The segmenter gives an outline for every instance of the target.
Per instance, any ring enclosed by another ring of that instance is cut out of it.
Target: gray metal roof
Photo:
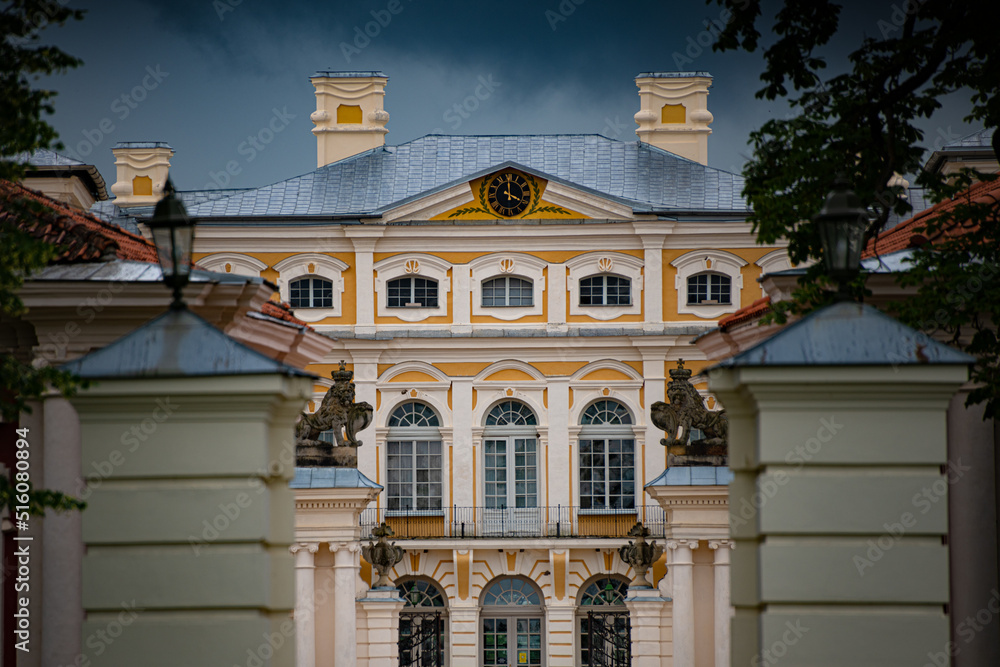
[[[40,148],[31,153],[23,152],[18,154],[13,157],[14,162],[25,163],[29,165],[38,167],[45,166],[82,166],[86,163],[61,154],[49,149]]]
[[[141,149],[162,148],[173,150],[171,146],[166,142],[158,141],[118,141],[112,148],[111,150],[125,148],[137,148]]]
[[[427,136],[405,144],[376,148],[297,177],[221,199],[190,206],[187,210],[192,217],[310,216],[320,215],[341,216],[373,215],[509,165],[629,205],[636,211],[675,212],[725,212],[745,215],[749,209],[740,194],[743,187],[742,177],[706,166],[640,142],[621,142],[597,135]]]
[[[53,281],[105,281],[128,282],[162,282],[162,270],[158,263],[116,259],[112,261],[48,265],[30,277],[32,281],[48,280]],[[263,278],[193,269],[189,280],[193,283],[212,282],[221,284],[260,283],[264,282]],[[164,293],[168,294],[168,289],[164,286]]]
[[[320,70],[313,75],[313,78],[319,77],[326,78],[366,78],[371,77],[388,78],[386,74],[381,71],[342,71]]]
[[[733,480],[733,472],[726,466],[673,466],[668,468],[655,479],[646,484],[644,488],[663,486],[726,486]]]
[[[994,134],[995,128],[985,128],[955,140],[946,143],[943,148],[946,150],[953,149],[976,148],[987,148],[992,150],[992,138]]]
[[[227,336],[202,318],[186,309],[168,311],[105,347],[63,365],[62,368],[86,379],[122,379],[282,374],[291,376],[316,377],[311,374],[276,361]]]
[[[890,366],[939,364],[966,365],[976,361],[973,357],[936,341],[922,333],[910,328],[870,306],[853,302],[840,302],[811,313],[763,342],[718,364],[712,368],[728,368],[774,366],[845,366],[878,365]]]
[[[636,78],[681,78],[698,77],[713,78],[709,72],[705,71],[662,71],[660,72],[644,72],[637,75]]]
[[[356,468],[340,467],[296,467],[294,477],[290,484],[291,489],[345,488],[369,488],[383,490],[382,486],[369,479]]]

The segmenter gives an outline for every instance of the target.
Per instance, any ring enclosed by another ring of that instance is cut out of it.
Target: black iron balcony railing
[[[454,538],[561,538],[580,537],[603,538],[624,538],[637,521],[642,521],[654,537],[664,537],[665,517],[663,509],[657,505],[648,505],[627,509],[584,509],[577,506],[558,505],[524,508],[448,507],[438,511],[418,510],[388,510],[384,508],[370,508],[363,511],[360,519],[363,539],[370,539],[373,528],[385,521],[393,530],[396,539]]]

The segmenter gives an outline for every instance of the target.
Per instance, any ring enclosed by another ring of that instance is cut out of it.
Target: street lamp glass
[[[838,178],[827,197],[823,208],[814,219],[819,229],[823,249],[825,266],[829,276],[843,283],[849,281],[860,272],[860,265],[863,241],[868,222],[868,213],[857,196],[849,187],[846,179]]]
[[[166,196],[157,203],[152,217],[147,224],[151,231],[156,248],[165,283],[174,289],[175,304],[180,298],[180,289],[188,283],[191,271],[194,224],[187,214],[182,202],[175,195],[172,186],[168,183]]]

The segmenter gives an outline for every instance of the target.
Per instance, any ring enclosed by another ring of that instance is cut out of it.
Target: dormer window
[[[687,305],[731,305],[731,277],[716,273],[705,272],[687,277]]]
[[[434,308],[438,306],[438,282],[432,279],[413,277],[404,277],[388,281],[387,307],[392,308],[414,308],[419,307]]]
[[[599,275],[580,279],[580,306],[631,306],[631,282],[628,278],[612,275]]]

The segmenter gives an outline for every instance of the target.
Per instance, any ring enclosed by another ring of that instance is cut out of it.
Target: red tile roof
[[[121,259],[151,262],[158,262],[155,246],[140,236],[133,234],[84,212],[59,202],[17,183],[0,181],[0,220],[12,222],[15,226],[36,238],[58,247],[60,252],[53,263],[69,263],[103,261]],[[21,212],[25,206],[31,207],[28,218]]]
[[[1000,202],[1000,177],[992,181],[976,183],[959,197],[941,202],[917,214],[893,228],[882,233],[870,241],[861,257],[866,258],[883,255],[913,247],[918,247],[928,242],[932,243],[943,235],[958,236],[976,228],[967,224],[956,223],[949,229],[938,232],[931,238],[927,238],[922,230],[931,219],[962,204],[987,204]]]
[[[734,313],[725,317],[720,320],[718,325],[720,329],[724,331],[733,326],[758,319],[771,310],[771,296],[765,296],[755,301],[749,306],[742,308]]]
[[[284,302],[278,302],[268,301],[262,305],[260,312],[265,315],[274,318],[312,329],[309,324],[297,318],[292,315],[290,305]]]

